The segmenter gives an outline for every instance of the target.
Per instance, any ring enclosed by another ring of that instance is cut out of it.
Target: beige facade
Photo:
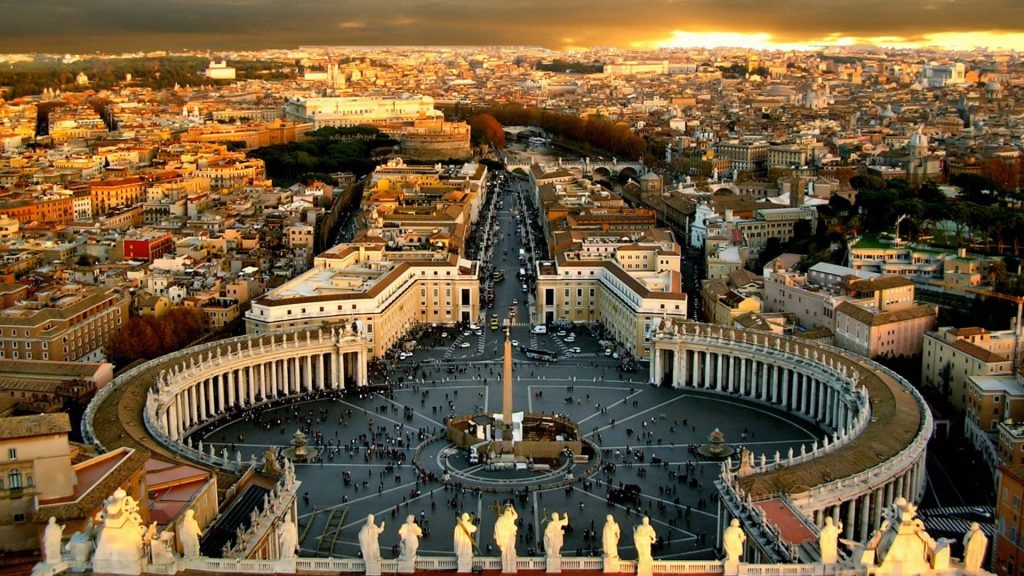
[[[539,323],[566,321],[577,323],[601,323],[636,357],[643,358],[649,355],[651,333],[664,318],[686,319],[687,295],[681,291],[678,252],[665,251],[659,245],[618,247],[611,257],[582,258],[578,253],[562,253],[556,261],[538,263],[535,321]]]
[[[128,318],[131,297],[116,290],[70,285],[37,293],[35,299],[13,305],[0,311],[0,358],[34,360],[80,360],[95,361],[103,358],[103,349],[112,335]]]
[[[70,419],[66,413],[6,418],[0,421],[0,540],[6,550],[26,550],[38,546],[37,529],[33,521],[36,499],[42,500],[67,497],[74,493],[76,481],[72,467],[70,447],[66,435],[71,429]]]
[[[934,329],[936,322],[936,308],[931,305],[920,304],[897,310],[879,310],[850,302],[843,302],[835,310],[835,341],[836,345],[847,350],[872,358],[883,357],[910,357],[921,353],[923,334]]]
[[[479,317],[479,292],[478,263],[445,253],[386,251],[382,244],[341,244],[315,257],[313,268],[254,300],[250,311],[246,313],[247,333],[254,334],[304,327],[316,327],[356,321],[363,325],[374,355],[381,355],[417,324],[451,324],[477,321]]]
[[[953,406],[962,411],[967,408],[967,383],[972,376],[987,376],[1010,372],[1013,349],[1013,331],[990,332],[982,328],[974,327],[963,328],[941,327],[937,330],[924,333],[922,355],[922,385],[948,391],[948,397]]]

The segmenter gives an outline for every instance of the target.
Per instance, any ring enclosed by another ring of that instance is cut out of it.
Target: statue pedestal
[[[603,573],[620,573],[620,558],[618,557],[611,558],[605,557],[603,561]]]
[[[398,561],[398,572],[401,573],[410,574],[415,572],[415,559],[401,559],[401,557]]]
[[[637,561],[637,576],[652,576],[653,572],[653,559],[641,559]]]
[[[154,564],[156,563],[151,563],[147,564],[145,571],[148,574],[175,575],[179,571],[179,562],[173,560],[173,562]],[[186,566],[182,565],[180,569],[184,570]]]
[[[457,573],[472,573],[472,568],[473,560],[472,555],[463,555],[457,556]]]
[[[550,557],[549,555],[546,559],[546,573],[561,573],[561,556]]]
[[[723,564],[723,572],[724,576],[734,576],[738,575],[740,562],[736,561],[730,562],[726,560]]]
[[[297,572],[296,559],[294,558],[290,558],[286,559],[279,559],[275,561],[275,574],[293,574]]]
[[[62,559],[60,562],[52,563],[40,562],[35,565],[32,570],[32,576],[53,576],[69,569],[70,563]]]
[[[367,576],[380,576],[382,572],[381,567],[381,563],[379,559],[374,561],[370,561],[364,560],[365,572],[363,573]]]

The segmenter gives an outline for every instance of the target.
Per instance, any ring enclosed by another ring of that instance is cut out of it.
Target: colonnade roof
[[[854,476],[895,457],[904,449],[914,442],[925,417],[924,408],[911,393],[889,374],[876,371],[869,365],[859,363],[845,355],[839,356],[831,352],[825,352],[842,362],[854,363],[860,374],[859,384],[867,388],[871,411],[871,421],[861,434],[847,444],[820,457],[795,465],[738,479],[739,486],[755,500],[782,493],[796,496],[810,488],[823,485],[835,480]]]

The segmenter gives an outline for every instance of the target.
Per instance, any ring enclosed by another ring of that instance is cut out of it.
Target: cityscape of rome
[[[664,1],[572,0],[326,2],[54,0],[48,3],[5,3],[0,21],[0,575],[393,575],[875,576],[1024,575],[1024,8],[1003,0]]]

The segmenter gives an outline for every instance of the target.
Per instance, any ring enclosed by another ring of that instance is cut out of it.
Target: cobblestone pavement
[[[303,555],[357,556],[356,534],[369,512],[389,523],[381,542],[385,555],[398,542],[397,529],[407,514],[417,514],[430,533],[421,544],[421,554],[449,554],[456,513],[468,510],[481,520],[480,544],[485,555],[492,542],[495,503],[512,497],[521,517],[519,555],[537,551],[545,517],[556,511],[569,513],[571,530],[567,530],[563,555],[600,553],[600,540],[588,537],[591,529],[599,534],[606,514],[613,513],[624,531],[620,546],[624,557],[631,558],[630,526],[638,524],[641,512],[649,514],[662,542],[655,555],[662,558],[712,558],[717,523],[713,484],[720,465],[699,460],[690,451],[718,427],[733,446],[745,445],[758,454],[781,452],[821,436],[813,426],[790,415],[725,396],[652,387],[637,376],[620,378],[613,368],[592,362],[548,364],[516,363],[515,409],[562,413],[575,420],[586,437],[596,443],[615,470],[577,481],[568,488],[518,494],[446,489],[440,481],[418,482],[410,460],[422,437],[442,433],[442,419],[448,414],[500,410],[499,364],[492,362],[459,364],[456,374],[448,374],[444,364],[418,368],[423,382],[398,384],[390,395],[300,402],[264,413],[264,426],[239,420],[209,434],[205,443],[240,449],[244,457],[261,455],[267,446],[285,447],[298,427],[320,437],[326,451],[322,463],[300,464],[295,468],[309,500],[299,500]],[[632,505],[605,503],[609,483],[615,486],[633,484],[641,486],[640,502]],[[348,450],[349,442],[360,443],[370,434],[396,448],[391,454],[368,456],[365,449]],[[442,450],[452,446],[443,439],[425,448],[421,462],[441,476]],[[551,474],[530,479],[526,472],[507,472],[485,488],[502,486],[502,476],[520,487],[559,479]],[[451,450],[451,465],[469,470],[465,454]],[[329,521],[341,531],[326,531]],[[635,451],[643,451],[643,461],[637,460]]]

